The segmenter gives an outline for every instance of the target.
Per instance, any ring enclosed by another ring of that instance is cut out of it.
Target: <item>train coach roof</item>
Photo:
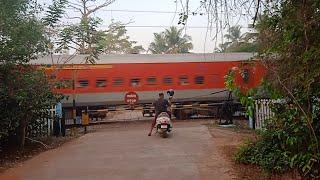
[[[191,53],[187,54],[120,54],[100,55],[98,60],[95,62],[98,64],[111,64],[132,63],[164,63],[187,62],[209,62],[230,61],[234,61],[247,60],[253,57],[255,53]],[[75,56],[69,55],[54,55],[52,56],[44,56],[30,62],[32,64],[84,64],[86,55],[79,55]]]

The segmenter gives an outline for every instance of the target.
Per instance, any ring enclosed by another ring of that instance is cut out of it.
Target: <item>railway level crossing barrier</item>
[[[225,103],[228,101],[224,102],[213,103],[197,104],[189,104],[191,105],[174,104],[170,107],[172,111],[177,110],[184,110],[205,111],[209,111],[213,109],[211,108],[216,108],[217,110],[216,118],[219,118],[220,122],[221,123],[223,119],[226,119],[225,123],[232,123],[232,119],[233,117],[234,111],[230,110],[231,109],[236,109],[231,107],[227,107],[230,111],[226,110],[226,106],[240,106],[240,103],[236,102],[229,103]],[[103,109],[93,110],[83,110],[81,114],[85,114],[86,111],[90,117],[94,117],[92,116],[102,114],[107,114],[108,112],[123,111],[138,111],[136,110],[145,111],[154,111],[154,107],[152,107],[150,103],[146,105],[142,106],[138,106],[132,107],[134,106],[120,107],[111,107]],[[88,116],[85,116],[85,118],[81,117],[77,123],[73,123],[73,119],[66,119],[65,125],[69,127],[78,126],[84,126],[94,124],[96,124],[96,122],[92,122],[87,120]],[[240,113],[241,115],[245,113]],[[229,116],[225,115],[228,114]]]
[[[214,107],[218,109],[217,116],[222,124],[222,119],[226,120],[225,122],[232,120],[233,116],[227,116],[235,113],[235,110],[229,109],[230,107],[241,106],[240,102],[233,102],[231,105],[225,102],[229,101],[224,102],[200,104],[181,105],[183,104],[173,104],[171,107],[172,110],[181,110],[185,109],[200,110],[209,110]],[[262,129],[264,125],[265,120],[272,118],[274,114],[271,109],[273,103],[286,103],[281,100],[259,99],[255,99],[255,104],[254,110],[253,127],[255,129]],[[95,113],[105,113],[119,111],[128,111],[141,110],[141,111],[145,110],[154,111],[154,107],[151,106],[151,104],[146,104],[143,106],[138,106],[132,107],[134,106],[120,107],[111,107],[103,109],[93,110],[87,110],[88,115]],[[66,128],[91,125],[97,124],[87,119],[89,118],[86,115],[85,122],[82,117],[76,124],[73,123],[73,119],[65,119],[64,124]],[[243,109],[242,111],[238,111],[240,116],[245,114]],[[224,106],[228,107],[225,110],[224,107]],[[104,122],[108,123],[108,120]]]

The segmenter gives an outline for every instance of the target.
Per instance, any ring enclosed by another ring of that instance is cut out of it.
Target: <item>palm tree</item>
[[[160,33],[154,33],[154,42],[151,43],[149,47],[149,50],[154,54],[162,54],[162,53],[167,51],[168,48],[167,47],[165,40],[164,32]]]
[[[241,33],[241,26],[237,25],[239,26],[234,26],[230,27],[229,32],[229,34],[225,34],[224,37],[231,41],[231,43],[236,43],[242,40],[243,36]]]
[[[192,43],[189,41],[191,41],[191,37],[187,35],[182,35],[182,29],[176,29],[178,28],[172,26],[164,31],[159,33],[154,33],[154,40],[155,41],[150,44],[149,49],[153,54],[167,54],[184,53],[188,53],[193,47]]]
[[[217,52],[255,52],[258,50],[258,46],[257,39],[258,33],[247,32],[243,34],[241,32],[241,26],[234,26],[229,28],[229,34],[225,34],[224,37],[228,39],[228,42],[222,43],[224,44],[219,44],[219,47],[214,50]]]

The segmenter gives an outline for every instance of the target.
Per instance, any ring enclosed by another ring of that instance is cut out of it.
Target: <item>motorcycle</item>
[[[158,133],[162,136],[160,137],[166,138],[170,135],[169,134],[172,130],[172,124],[169,114],[167,112],[163,112],[159,114],[156,120],[156,125],[157,133]]]

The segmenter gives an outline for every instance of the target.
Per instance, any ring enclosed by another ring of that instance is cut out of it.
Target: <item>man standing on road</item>
[[[159,97],[158,100],[156,100],[153,104],[153,105],[155,108],[155,117],[153,122],[152,123],[150,131],[148,135],[149,136],[151,136],[152,132],[153,129],[156,123],[156,120],[158,116],[161,112],[168,112],[168,106],[169,108],[171,104],[168,100],[164,99],[164,95],[163,93],[159,93]]]

